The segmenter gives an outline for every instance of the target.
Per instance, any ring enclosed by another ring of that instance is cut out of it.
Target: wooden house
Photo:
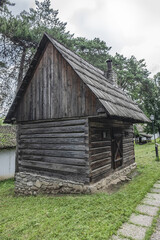
[[[108,63],[108,70],[107,74],[93,66],[68,49],[51,37],[46,34],[44,34],[30,66],[17,93],[12,105],[5,119],[5,123],[16,123],[18,127],[17,142],[18,140],[17,155],[17,188],[22,194],[24,189],[30,193],[36,192],[34,181],[38,182],[37,191],[41,191],[43,187],[42,181],[52,181],[54,186],[54,181],[63,182],[60,185],[64,192],[62,185],[67,186],[68,192],[72,192],[71,183],[76,186],[89,186],[132,165],[135,161],[133,138],[133,123],[150,121],[138,107],[116,84],[113,80],[113,74],[110,60]],[[30,181],[27,186],[23,180],[26,174]],[[51,192],[54,193],[55,187],[50,186]],[[70,182],[69,188],[66,182]]]

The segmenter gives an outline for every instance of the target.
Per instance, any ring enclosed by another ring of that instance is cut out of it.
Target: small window
[[[105,140],[107,137],[107,131],[103,131],[102,134],[102,140]]]

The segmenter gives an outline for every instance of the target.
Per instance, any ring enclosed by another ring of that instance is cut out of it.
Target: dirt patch
[[[125,177],[121,179],[117,179],[117,181],[112,183],[111,184],[108,188],[103,191],[106,192],[110,194],[116,193],[116,192],[120,190],[121,187],[127,184],[133,179],[139,175],[140,175],[140,174],[136,168],[135,170],[134,170],[129,174]]]

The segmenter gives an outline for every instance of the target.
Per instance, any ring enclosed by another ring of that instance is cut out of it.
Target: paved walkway
[[[128,240],[126,239],[142,240],[144,239],[147,231],[152,224],[152,222],[155,215],[156,217],[158,210],[159,212],[160,204],[160,181],[157,181],[156,183],[150,191],[150,193],[147,193],[146,197],[142,200],[141,204],[137,206],[136,211],[137,209],[138,214],[132,214],[128,222],[123,224],[121,228],[118,230],[117,235],[111,236],[113,237],[109,240]],[[156,230],[151,237],[151,240],[160,240],[160,217],[157,222],[157,225]]]

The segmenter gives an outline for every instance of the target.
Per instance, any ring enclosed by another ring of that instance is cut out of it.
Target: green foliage
[[[72,45],[70,39],[74,36],[66,31],[66,23],[61,22],[58,17],[58,11],[51,8],[51,4],[50,0],[45,0],[42,2],[36,1],[36,9],[31,8],[28,12],[26,11],[21,12],[19,15],[15,16],[8,9],[8,5],[13,5],[8,1],[4,1],[0,9],[0,48],[1,52],[0,61],[0,69],[2,73],[0,77],[0,87],[2,84],[0,96],[2,98],[0,102],[0,106],[4,109],[10,104],[13,98],[16,84],[17,86],[21,81],[31,61],[32,57],[39,42],[45,31],[50,34],[61,42],[69,46]],[[7,97],[10,96],[10,99]]]
[[[104,71],[106,71],[106,60],[111,57],[109,54],[111,47],[107,47],[106,43],[98,38],[91,40],[86,39],[86,38],[79,37],[74,39],[73,40],[73,51],[74,51],[84,59],[96,67]]]
[[[131,181],[119,189],[116,193],[112,194],[103,193],[91,195],[82,195],[54,196],[20,197],[14,196],[14,183],[12,180],[6,181],[0,183],[0,204],[1,208],[0,221],[0,235],[3,240],[38,239],[42,239],[47,240],[51,239],[60,240],[72,239],[91,240],[97,239],[102,240],[110,239],[110,236],[115,233],[123,223],[127,221],[131,214],[131,213],[136,212],[136,207],[141,201],[152,186],[160,177],[160,162],[155,162],[155,155],[154,144],[150,144],[143,145],[141,146],[137,145],[135,150],[136,156],[136,160],[138,167],[138,175]]]
[[[0,118],[0,126],[4,125],[3,124],[3,120],[4,119]]]
[[[137,137],[139,136],[139,132],[135,124],[133,126],[134,132],[134,136]]]
[[[132,98],[136,100],[141,98],[140,93],[140,91],[143,85],[143,82],[148,78],[149,74],[148,70],[146,68],[145,60],[143,59],[138,61],[134,56],[132,56],[129,58],[124,57],[124,56],[117,53],[113,59],[114,67],[118,77],[118,84],[121,88],[129,93]]]

